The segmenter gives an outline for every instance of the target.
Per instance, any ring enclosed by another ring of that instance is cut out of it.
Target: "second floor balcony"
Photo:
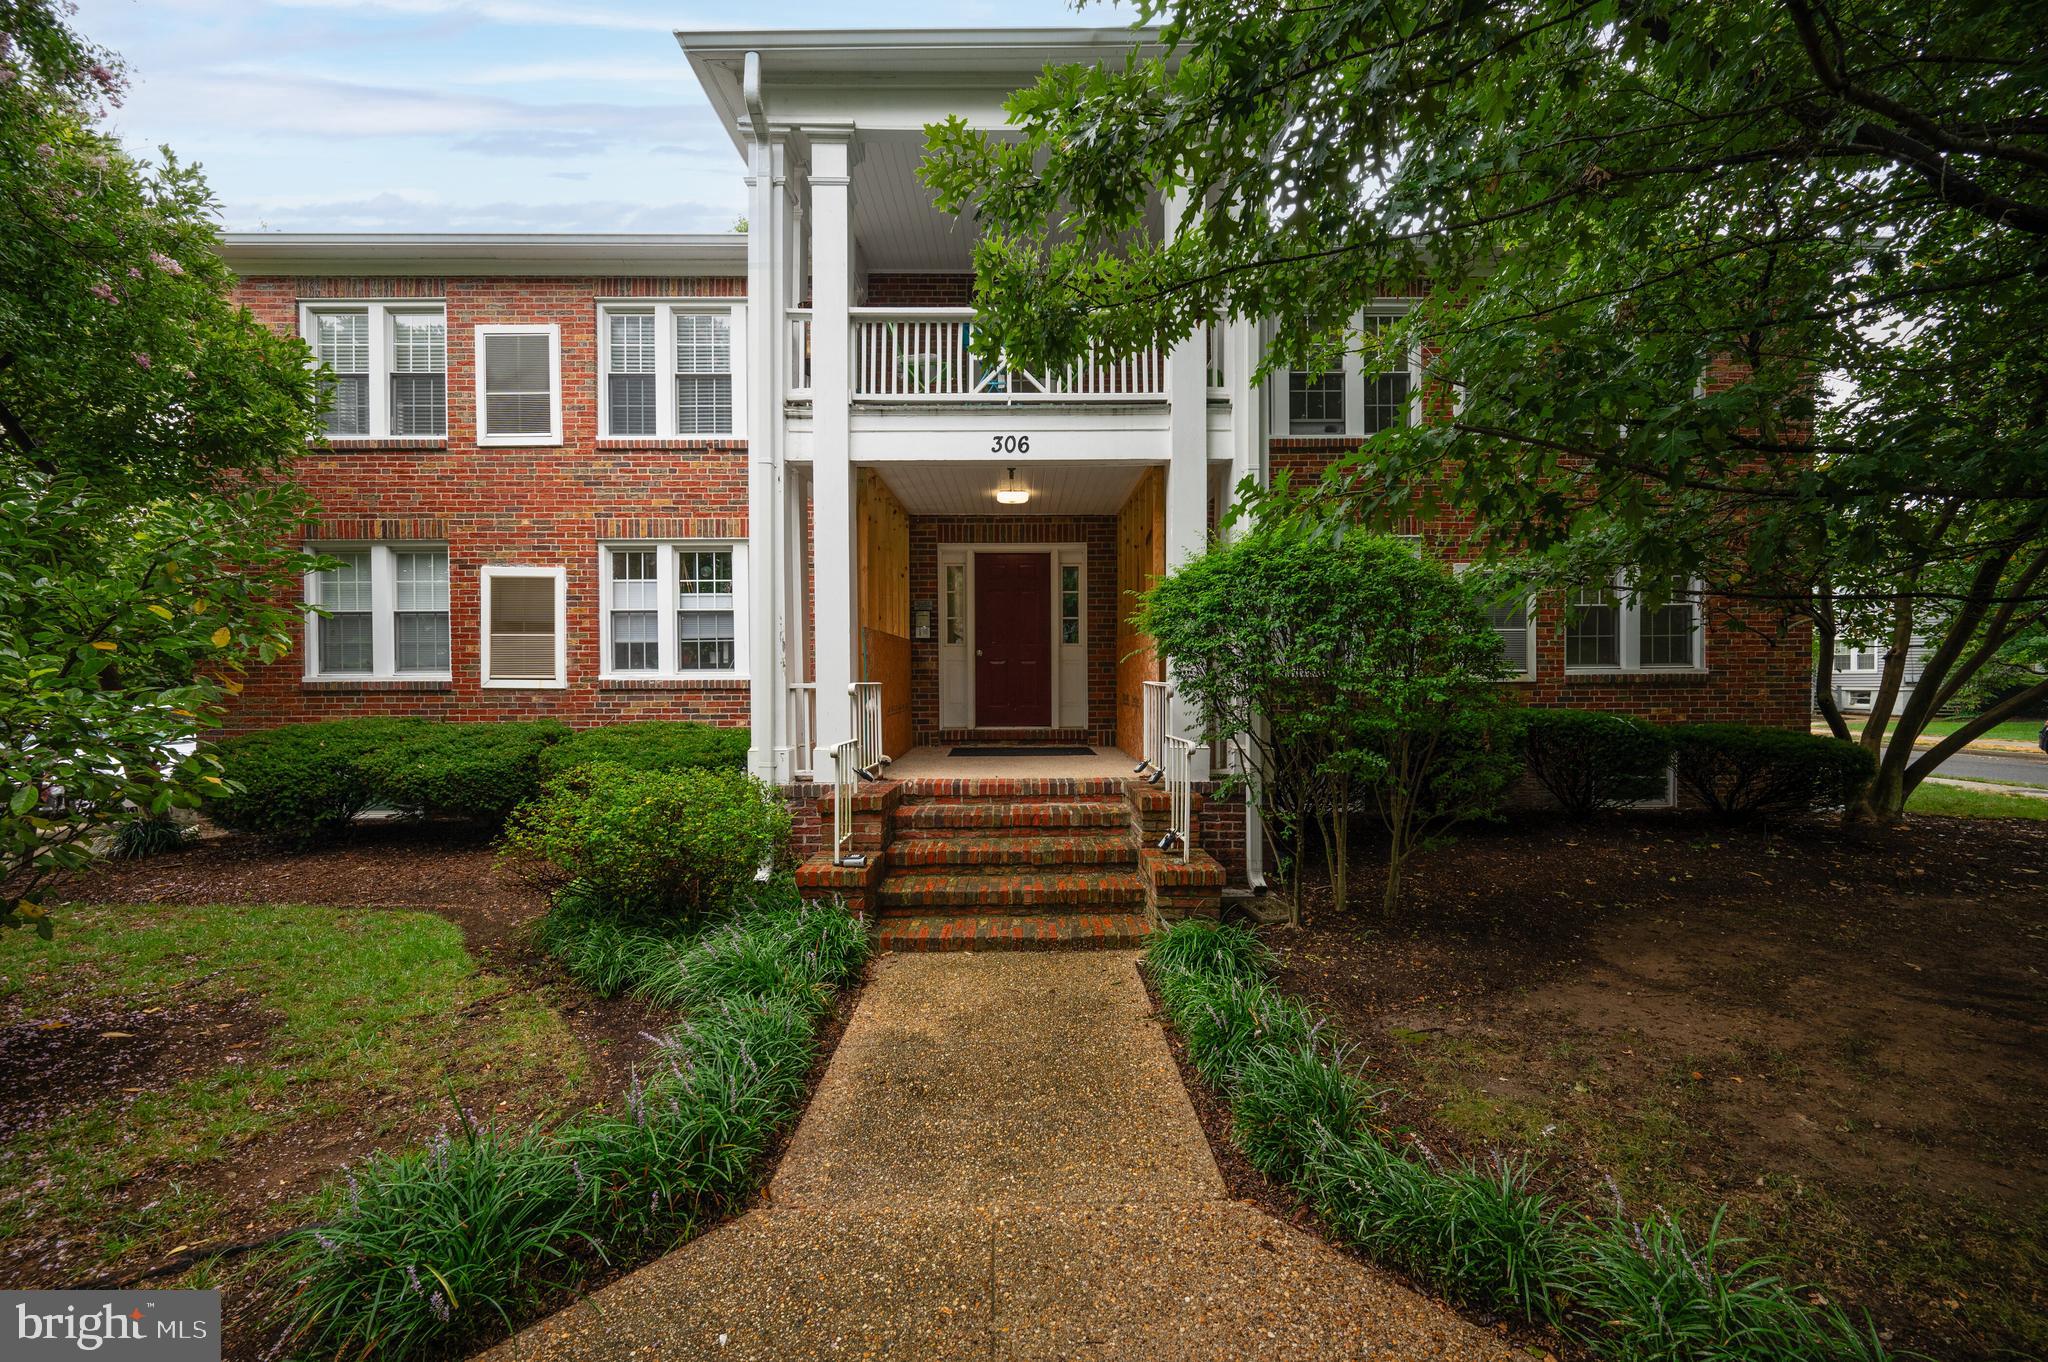
[[[1002,361],[990,362],[975,354],[975,314],[972,308],[902,308],[856,307],[849,312],[849,397],[856,403],[1016,404],[1023,403],[1154,404],[1166,400],[1165,354],[1153,346],[1122,356],[1095,352],[1059,370],[1035,369]],[[789,400],[806,403],[812,398],[813,320],[809,309],[791,309],[787,316]],[[1216,327],[1206,336],[1208,387],[1219,395],[1225,381]]]

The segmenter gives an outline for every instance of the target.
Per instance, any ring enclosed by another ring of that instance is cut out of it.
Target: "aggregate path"
[[[662,1359],[1403,1359],[1505,1360],[1512,1354],[1493,1335],[1245,1201],[1230,1200],[1129,952],[995,953],[882,957],[760,1207],[525,1331],[484,1356],[484,1362],[658,1362]]]

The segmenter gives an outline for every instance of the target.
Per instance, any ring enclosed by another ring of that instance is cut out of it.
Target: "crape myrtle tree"
[[[1713,605],[1774,632],[1813,628],[1820,647],[1815,699],[1838,736],[1851,733],[1829,696],[1833,643],[1876,638],[1889,646],[1886,698],[1896,697],[1908,637],[1928,642],[1927,666],[1909,702],[1879,705],[1860,736],[1882,759],[1860,813],[1894,820],[1910,790],[1950,749],[2048,693],[2048,678],[2012,693],[1932,750],[1915,755],[1914,738],[2048,608],[2048,9],[2023,0],[1349,0],[1303,7],[1150,0],[1165,52],[1098,69],[1054,68],[1011,101],[1012,134],[986,137],[956,121],[932,127],[925,174],[943,206],[976,215],[980,344],[1030,363],[1059,363],[1090,341],[1118,348],[1181,339],[1218,316],[1276,319],[1260,372],[1323,367],[1347,348],[1421,355],[1432,420],[1373,436],[1314,489],[1321,510],[1378,525],[1449,502],[1470,516],[1480,553],[1526,560],[1553,586],[1624,577],[1654,598],[1698,584]],[[1353,320],[1366,302],[1428,291],[1405,322],[1374,339]],[[1190,206],[1167,238],[1148,235],[1147,198],[1162,188]]]
[[[51,931],[40,893],[51,874],[86,862],[93,839],[131,819],[196,805],[220,780],[204,750],[184,755],[251,658],[273,659],[289,646],[294,581],[307,559],[284,545],[303,518],[303,499],[276,473],[318,428],[315,381],[300,343],[277,338],[228,301],[229,275],[216,256],[211,197],[197,171],[169,157],[154,165],[129,157],[96,124],[123,88],[116,62],[67,27],[68,8],[32,0],[0,0],[0,857],[0,925]]]
[[[1349,905],[1350,826],[1356,812],[1374,811],[1389,840],[1382,912],[1394,913],[1408,856],[1457,822],[1491,814],[1522,765],[1498,681],[1506,668],[1498,637],[1474,596],[1446,567],[1393,538],[1356,533],[1324,534],[1292,517],[1277,515],[1242,536],[1218,542],[1161,578],[1142,598],[1136,622],[1173,661],[1176,686],[1211,741],[1227,743],[1292,879],[1297,904],[1307,841],[1312,831],[1323,848],[1335,903]]]

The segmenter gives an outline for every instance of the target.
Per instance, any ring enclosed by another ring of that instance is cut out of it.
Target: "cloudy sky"
[[[703,231],[728,229],[743,209],[742,168],[671,35],[677,28],[1091,24],[1129,22],[1126,12],[1093,3],[1078,17],[1064,0],[884,0],[858,7],[805,0],[770,5],[686,0],[79,0],[78,26],[128,62],[133,86],[112,124],[129,146],[146,153],[164,143],[205,166],[229,230]]]

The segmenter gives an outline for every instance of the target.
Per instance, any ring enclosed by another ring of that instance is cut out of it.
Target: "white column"
[[[807,129],[811,147],[811,250],[813,326],[812,356],[814,568],[818,737],[821,754],[853,735],[848,687],[855,678],[858,570],[854,555],[854,500],[850,451],[849,307],[851,302],[850,184],[852,128]]]
[[[779,630],[780,560],[781,393],[784,385],[780,361],[783,330],[778,263],[782,213],[776,181],[780,153],[758,108],[758,59],[748,56],[748,86],[755,108],[747,120],[749,134],[748,299],[746,425],[748,448],[749,579],[747,609],[751,661],[749,770],[758,777],[771,782],[788,780],[787,679]]]
[[[1168,461],[1165,489],[1165,563],[1169,572],[1203,551],[1207,532],[1207,372],[1204,336],[1198,331],[1174,347],[1166,359],[1166,385],[1169,408]],[[1198,739],[1198,728],[1190,711],[1175,697],[1168,731],[1188,739]],[[1165,209],[1167,235],[1176,232],[1189,207],[1184,193],[1169,194]],[[1208,780],[1208,748],[1198,745],[1191,761],[1191,779]],[[1169,678],[1173,662],[1168,658]]]

